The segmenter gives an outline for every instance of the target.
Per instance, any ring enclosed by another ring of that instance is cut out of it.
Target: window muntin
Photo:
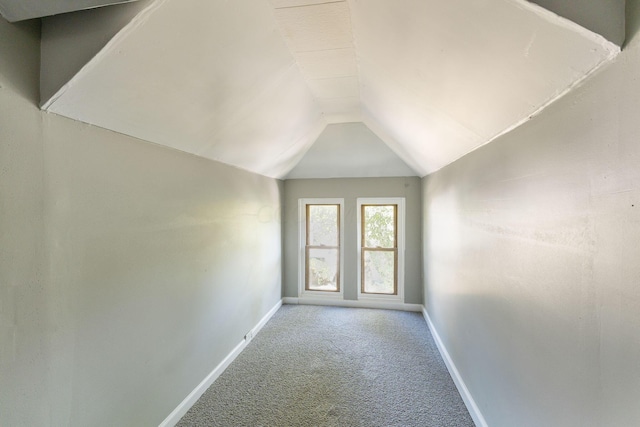
[[[305,269],[305,291],[333,292],[340,292],[340,204],[306,204],[306,208]]]
[[[390,302],[404,302],[405,201],[405,197],[369,197],[367,198],[357,198],[357,242],[357,299]],[[381,212],[385,213],[386,221],[377,222],[369,220],[372,224],[368,227],[362,227],[367,215],[373,215]],[[377,272],[372,269],[364,270],[368,267],[386,265],[394,265],[393,269],[380,267]],[[382,206],[377,209],[363,208],[362,206]],[[396,221],[390,221],[392,210]],[[395,206],[395,208],[384,208],[384,206]],[[379,272],[384,270],[384,274]]]
[[[360,255],[361,274],[360,293],[365,294],[398,295],[398,204],[361,204],[360,209],[361,228]]]
[[[299,234],[298,257],[298,293],[299,297],[342,299],[344,286],[344,198],[299,198],[298,203],[298,211],[299,219],[298,224]]]

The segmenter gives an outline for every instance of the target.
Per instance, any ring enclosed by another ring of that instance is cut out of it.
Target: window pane
[[[308,266],[307,289],[321,291],[339,291],[338,276],[339,249],[328,249],[308,248],[307,256]]]
[[[395,205],[363,205],[364,237],[364,247],[373,248],[379,247],[384,248],[395,248]]]
[[[395,251],[372,251],[364,250],[363,286],[363,292],[370,293],[395,294]]]
[[[308,223],[308,238],[307,245],[316,246],[338,246],[338,213],[339,205],[307,205]]]

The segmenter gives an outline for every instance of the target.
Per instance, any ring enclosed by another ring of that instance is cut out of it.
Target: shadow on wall
[[[626,0],[625,32],[626,36],[624,46],[623,44],[623,49],[628,47],[633,41],[635,37],[640,37],[640,0]]]
[[[39,20],[32,20],[10,24],[0,15],[0,76],[4,77],[0,85],[7,84],[10,89],[39,107],[40,51],[40,25]]]

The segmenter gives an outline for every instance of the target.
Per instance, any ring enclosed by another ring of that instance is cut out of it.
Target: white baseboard
[[[390,302],[371,300],[339,300],[326,298],[314,297],[301,298],[297,297],[283,297],[283,303],[286,304],[318,305],[329,306],[349,307],[356,308],[365,308],[386,309],[416,312],[421,312],[423,306],[420,304],[410,304],[398,302]]]
[[[262,328],[281,306],[283,302],[281,299],[247,334],[245,337],[207,376],[162,422],[159,427],[174,427],[186,413],[213,383],[224,371],[242,351],[250,341]]]
[[[455,365],[448,352],[434,325],[431,320],[426,308],[423,305],[422,309],[422,313],[427,323],[436,344],[441,355],[454,382],[476,426],[481,427],[488,427],[487,423],[482,414]]]
[[[264,326],[278,310],[282,306],[283,302],[281,299],[277,304],[272,307],[268,313],[250,330],[244,338],[247,344]]]

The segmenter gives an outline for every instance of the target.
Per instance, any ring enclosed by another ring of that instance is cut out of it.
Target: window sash
[[[360,217],[361,221],[361,240],[360,244],[361,248],[361,256],[360,263],[361,267],[360,278],[361,276],[360,290],[362,294],[373,295],[398,295],[398,204],[381,203],[379,204],[362,204]],[[365,212],[367,207],[377,207],[380,206],[390,206],[394,208],[393,246],[389,247],[370,247],[366,246],[366,217]],[[366,290],[366,254],[369,252],[393,252],[393,292],[372,292]]]
[[[310,211],[312,206],[336,206],[336,241],[340,243],[340,214],[341,216],[340,204],[328,203],[307,203],[305,207],[306,212],[305,237],[305,291],[335,293],[339,293],[341,285],[340,280],[340,255],[341,250],[340,245],[309,245],[311,234],[310,230],[311,216]],[[327,290],[310,288],[310,276],[311,272],[310,265],[310,252],[314,249],[336,250],[336,289]]]
[[[340,292],[340,250],[339,246],[306,246],[305,249],[306,262],[305,265],[305,291],[324,292]],[[336,265],[335,272],[335,277],[336,289],[320,289],[311,287],[311,270],[310,253],[313,249],[330,250],[336,251],[335,258]]]

